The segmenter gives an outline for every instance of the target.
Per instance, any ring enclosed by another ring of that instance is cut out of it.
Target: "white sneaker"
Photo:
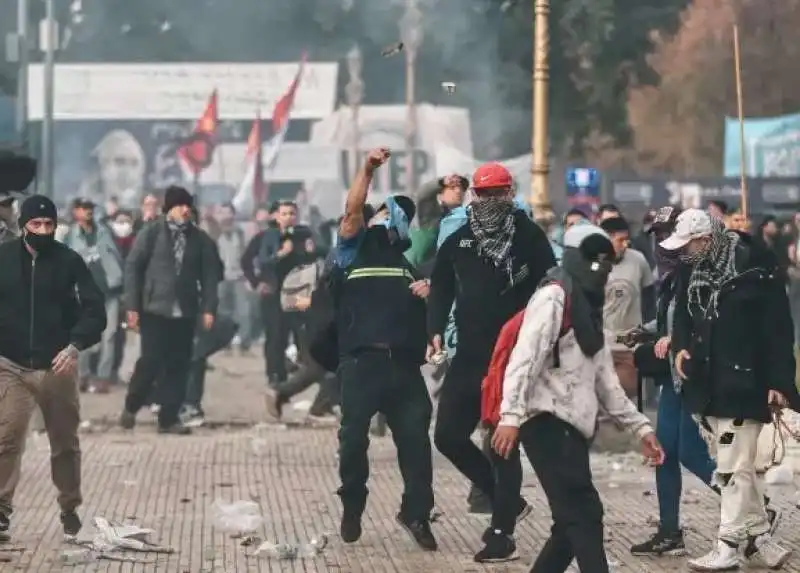
[[[739,569],[739,553],[737,549],[728,545],[722,541],[717,541],[717,546],[707,554],[701,557],[689,560],[688,563],[689,568],[694,571],[733,571]]]
[[[754,539],[752,543],[755,547],[756,551],[747,557],[749,564],[760,565],[770,569],[778,569],[788,562],[792,552],[778,544],[770,534],[764,534]],[[748,546],[748,553],[751,548],[753,546]]]

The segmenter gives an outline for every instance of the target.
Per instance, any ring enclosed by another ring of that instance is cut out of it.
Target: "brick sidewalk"
[[[304,541],[321,532],[337,530],[340,507],[334,492],[337,486],[335,429],[287,429],[276,425],[245,431],[206,430],[191,437],[158,437],[151,428],[139,428],[133,433],[113,431],[84,435],[84,517],[100,516],[119,521],[128,520],[157,531],[156,540],[177,550],[176,555],[160,558],[157,565],[135,565],[104,562],[69,568],[78,571],[193,573],[263,571],[372,572],[406,572],[525,571],[548,533],[549,521],[547,506],[534,477],[528,473],[523,492],[536,510],[517,530],[522,560],[492,568],[479,567],[470,560],[487,520],[465,514],[466,483],[444,459],[436,457],[436,503],[444,515],[433,527],[442,548],[436,554],[421,553],[394,521],[401,485],[390,439],[373,440],[371,451],[372,475],[364,538],[353,546],[344,546],[335,534],[321,558],[291,562],[248,557],[237,541],[214,529],[209,510],[215,499],[258,501],[266,521],[258,536],[278,542]],[[651,573],[686,570],[681,559],[641,560],[628,556],[628,546],[648,534],[655,509],[652,474],[630,456],[597,455],[594,460],[596,474],[606,506],[607,546],[616,572]],[[49,473],[47,446],[41,440],[31,440],[25,459],[13,527],[14,541],[26,550],[12,555],[14,563],[0,566],[1,571],[49,572],[62,570],[58,559],[63,548]],[[684,518],[691,552],[697,553],[709,548],[718,502],[693,480],[687,480]],[[800,541],[796,512],[789,511],[787,496],[781,533],[796,550]],[[800,555],[795,566],[787,571],[800,571]]]
[[[421,553],[394,521],[400,496],[401,483],[391,439],[373,439],[371,450],[372,478],[363,539],[353,546],[344,546],[335,534],[321,558],[292,562],[249,557],[237,540],[214,528],[210,509],[215,499],[258,501],[266,521],[258,536],[278,543],[306,541],[321,532],[337,531],[340,505],[334,493],[337,483],[335,427],[314,429],[257,424],[263,421],[263,363],[258,353],[246,356],[222,353],[214,358],[215,371],[209,373],[205,405],[210,422],[235,427],[201,431],[187,438],[156,436],[149,413],[141,412],[136,432],[126,434],[114,427],[124,397],[121,389],[109,395],[82,395],[84,418],[91,421],[89,431],[83,434],[85,504],[80,510],[88,524],[94,515],[156,529],[156,541],[176,548],[177,554],[159,558],[156,564],[124,564],[105,562],[67,568],[74,571],[193,573],[227,573],[256,571],[359,572],[467,572],[472,571],[525,572],[548,533],[550,522],[546,502],[531,471],[527,473],[523,492],[536,511],[520,525],[517,536],[522,559],[516,563],[484,568],[471,562],[488,519],[465,515],[466,481],[440,456],[435,457],[436,503],[444,515],[433,527],[442,549],[436,554]],[[627,555],[629,546],[649,535],[656,508],[653,473],[640,465],[636,456],[599,454],[594,457],[595,474],[606,505],[607,545],[614,572],[654,573],[686,570],[682,559],[640,560]],[[69,547],[62,544],[49,468],[48,450],[44,437],[29,440],[13,526],[14,541],[25,551],[10,553],[13,562],[0,565],[0,571],[61,572],[60,553]],[[691,553],[700,553],[710,547],[718,512],[717,500],[694,479],[687,479],[683,516]],[[782,535],[795,550],[800,549],[800,533],[790,494],[786,494]],[[129,372],[135,353],[129,352],[125,363]],[[800,553],[794,567],[785,570],[800,572]],[[302,412],[293,413],[293,422],[302,419]]]

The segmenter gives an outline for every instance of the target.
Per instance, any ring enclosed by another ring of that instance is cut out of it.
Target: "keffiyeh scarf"
[[[185,252],[187,239],[187,232],[192,223],[179,223],[172,221],[168,221],[168,227],[171,233],[172,243],[176,274],[179,274],[181,270]]]
[[[509,283],[513,285],[514,276],[511,249],[515,228],[513,203],[503,198],[489,198],[471,203],[468,215],[468,222],[471,230],[476,237],[479,255],[483,257],[508,276]]]
[[[711,240],[707,249],[695,255],[682,257],[684,261],[693,265],[688,287],[689,312],[693,314],[692,310],[695,305],[705,317],[710,313],[716,315],[719,292],[723,284],[737,274],[735,267],[735,251],[740,239],[739,234],[727,230],[720,219],[712,217],[711,221],[712,229]]]

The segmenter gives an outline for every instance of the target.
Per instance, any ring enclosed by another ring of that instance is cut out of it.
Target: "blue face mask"
[[[403,240],[408,239],[409,233],[409,222],[404,210],[399,205],[394,198],[390,196],[385,202],[388,212],[388,217],[381,224],[388,229],[392,229],[396,232],[399,239]]]

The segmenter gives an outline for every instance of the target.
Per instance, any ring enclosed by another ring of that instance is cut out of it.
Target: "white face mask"
[[[116,236],[123,238],[125,238],[131,235],[133,230],[131,223],[127,222],[113,222],[111,225],[113,231]]]

